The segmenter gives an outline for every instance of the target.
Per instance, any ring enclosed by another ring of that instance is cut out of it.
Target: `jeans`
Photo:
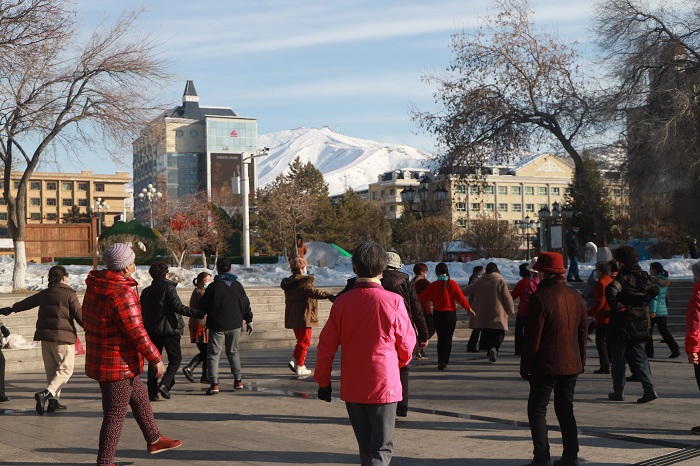
[[[644,349],[645,343],[632,343],[624,341],[614,340],[609,341],[611,369],[613,384],[613,389],[615,393],[623,394],[625,385],[625,363],[626,359],[633,374],[640,378],[644,393],[650,393],[655,392],[655,388],[652,379],[648,360]]]
[[[518,315],[516,316],[515,339],[515,355],[520,355],[522,352],[522,348],[525,328],[527,317]]]
[[[580,280],[578,264],[576,255],[569,255],[569,267],[567,275],[567,279],[573,279]]]
[[[536,461],[546,461],[550,459],[550,451],[546,419],[547,406],[549,402],[552,391],[554,391],[554,403],[555,411],[561,430],[563,449],[562,458],[572,460],[578,457],[579,448],[576,421],[573,410],[574,391],[578,375],[556,375],[532,374],[529,379],[530,387],[527,410],[534,450],[533,454]]]
[[[218,385],[219,381],[219,361],[221,352],[223,347],[229,362],[230,368],[235,380],[241,380],[241,368],[238,347],[240,337],[241,329],[235,329],[219,331],[210,330],[208,346],[208,378],[211,385]]]
[[[595,340],[597,349],[599,356],[600,369],[606,371],[610,371],[609,347],[608,332],[608,324],[597,324],[596,329]]]
[[[161,354],[165,348],[168,358],[168,364],[165,372],[159,384],[156,374],[156,368],[149,363],[147,384],[149,397],[154,398],[158,391],[158,386],[162,385],[169,389],[174,385],[174,378],[181,364],[182,359],[180,341],[182,335],[154,335],[151,339],[154,345]]]
[[[679,346],[668,329],[667,320],[668,320],[667,316],[655,316],[651,321],[650,333],[653,335],[653,330],[655,325],[657,326],[661,335],[672,353],[680,353],[680,349]],[[648,357],[653,357],[654,353],[653,340],[651,339],[646,343],[645,350]]]
[[[381,466],[390,464],[393,452],[393,444],[396,409],[396,403],[380,404],[367,404],[346,402],[346,407],[358,444],[360,456],[360,465],[365,466]]]
[[[456,312],[452,311],[436,311],[433,312],[434,318],[434,322],[438,339],[437,345],[438,363],[446,366],[449,362],[452,346],[453,335],[456,327]]]

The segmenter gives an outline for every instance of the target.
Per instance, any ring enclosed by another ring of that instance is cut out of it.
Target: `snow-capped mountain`
[[[269,156],[258,161],[259,185],[263,186],[271,182],[281,173],[287,170],[290,164],[298,155],[303,163],[310,162],[323,174],[331,195],[342,194],[348,187],[356,190],[367,189],[369,183],[376,182],[379,174],[388,171],[403,168],[428,168],[432,167],[431,154],[408,146],[391,144],[345,136],[334,132],[328,127],[321,128],[298,128],[258,136],[258,147],[269,147]]]

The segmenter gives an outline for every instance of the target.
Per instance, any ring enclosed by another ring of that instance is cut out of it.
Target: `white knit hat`
[[[109,270],[116,272],[126,269],[135,260],[135,253],[129,245],[124,243],[115,243],[107,248],[104,252],[102,257],[105,265]]]

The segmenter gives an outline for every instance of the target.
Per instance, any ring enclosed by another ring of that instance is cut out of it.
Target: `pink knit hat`
[[[135,254],[132,248],[128,244],[122,243],[115,243],[107,248],[104,252],[102,257],[105,265],[110,271],[118,272],[127,268],[135,260]]]

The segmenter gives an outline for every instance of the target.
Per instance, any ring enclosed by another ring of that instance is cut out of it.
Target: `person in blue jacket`
[[[681,354],[679,346],[668,329],[667,321],[668,317],[668,310],[667,305],[669,280],[668,273],[660,262],[652,262],[649,267],[649,274],[659,287],[659,293],[649,304],[649,311],[651,319],[651,324],[650,329],[651,337],[646,344],[645,349],[648,357],[654,357],[653,334],[654,326],[658,327],[660,333],[671,352],[670,358],[677,358]]]

